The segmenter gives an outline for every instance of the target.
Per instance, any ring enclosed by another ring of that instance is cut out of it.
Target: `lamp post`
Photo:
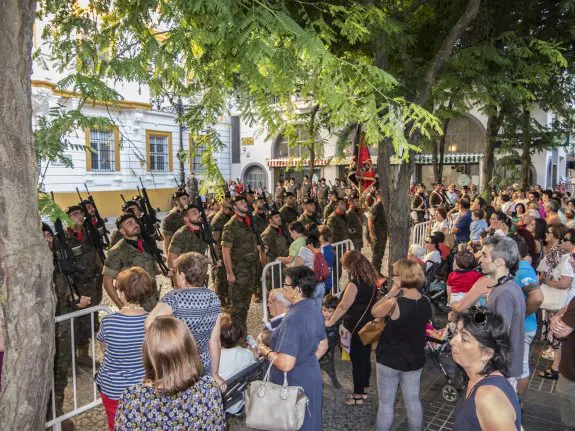
[[[176,121],[179,127],[179,148],[177,156],[179,163],[179,181],[181,185],[185,185],[185,170],[183,158],[184,150],[183,135],[184,129],[183,120],[183,116],[186,107],[183,103],[181,96],[177,96],[172,92],[167,92],[166,94],[169,104],[168,106],[164,106],[164,96],[158,96],[151,99],[152,107],[159,111],[176,113]]]

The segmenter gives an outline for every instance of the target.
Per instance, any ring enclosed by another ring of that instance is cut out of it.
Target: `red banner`
[[[361,186],[363,191],[375,182],[375,172],[369,151],[367,144],[363,135],[360,140],[358,154],[356,173],[355,176],[359,186]],[[364,184],[360,185],[359,183],[362,179]]]

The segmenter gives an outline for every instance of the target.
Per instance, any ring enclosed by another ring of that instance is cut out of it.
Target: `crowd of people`
[[[306,176],[298,187],[292,179],[279,183],[272,198],[239,183],[230,184],[228,196],[200,206],[197,180],[191,176],[187,189],[174,193],[174,207],[163,220],[159,232],[147,232],[146,214],[138,200],[125,201],[104,260],[99,256],[87,225],[95,220],[90,201],[66,209],[72,224],[61,236],[45,224],[42,229],[55,261],[54,281],[58,315],[99,304],[105,291],[118,310],[99,321],[95,318],[96,338],[90,339],[90,318],[79,318],[74,328],[77,352],[70,352],[70,324],[56,324],[55,391],[56,414],[61,415],[72,354],[80,366],[96,363],[89,353],[88,344],[100,342],[104,355],[95,375],[110,429],[226,429],[226,417],[243,413],[243,402],[223,406],[228,381],[260,359],[270,367],[270,382],[302,387],[309,403],[301,430],[321,430],[323,378],[320,363],[337,344],[350,361],[353,390],[343,402],[350,408],[361,408],[371,396],[378,399],[377,430],[392,428],[397,391],[400,387],[410,429],[423,429],[420,383],[430,339],[451,345],[452,359],[463,369],[468,381],[455,410],[455,430],[520,430],[523,402],[530,376],[529,351],[538,332],[548,347],[543,355],[553,361],[549,369],[538,372],[543,379],[557,380],[562,422],[575,428],[575,288],[575,227],[575,203],[565,191],[509,188],[493,194],[489,203],[474,188],[436,185],[429,195],[423,185],[413,186],[411,208],[414,223],[428,221],[431,229],[423,247],[413,243],[405,259],[392,263],[392,273],[382,276],[382,262],[387,240],[384,205],[375,184],[362,192],[339,181],[330,188],[322,178],[316,186]],[[269,285],[268,305],[271,317],[248,336],[247,316],[251,302],[261,302],[261,272],[267,261],[282,262],[284,279],[274,274]],[[444,287],[450,312],[447,328],[433,327],[434,302],[427,295],[430,285]],[[375,350],[377,391],[370,391],[372,343],[362,337],[363,328],[379,324]],[[63,240],[75,255],[75,272],[65,271],[59,261]],[[350,239],[355,246],[336,261],[332,243]],[[165,258],[160,262],[147,241],[146,233],[164,244]],[[172,289],[160,296],[156,276],[162,273],[171,280]],[[330,293],[342,273],[347,273],[345,289],[339,297]],[[365,243],[372,249],[371,260],[363,254]],[[64,421],[64,429],[73,429],[72,421]]]

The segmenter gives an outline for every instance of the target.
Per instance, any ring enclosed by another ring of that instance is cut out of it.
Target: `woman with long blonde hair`
[[[349,281],[343,293],[342,298],[330,320],[326,322],[326,326],[331,327],[343,317],[343,327],[350,332],[351,338],[349,355],[351,360],[354,385],[354,392],[343,402],[348,405],[362,405],[367,397],[367,390],[371,374],[371,364],[370,360],[371,350],[371,345],[364,346],[358,334],[359,330],[367,323],[372,320],[371,309],[377,298],[377,288],[378,274],[371,262],[357,250],[350,250],[341,257],[341,264],[349,276]]]
[[[222,397],[218,384],[211,375],[202,375],[203,369],[197,346],[187,326],[181,321],[170,315],[156,317],[147,327],[143,348],[143,361],[145,372],[144,383],[128,387],[121,396],[116,416],[115,429],[120,431],[136,429],[145,430],[161,430],[184,429],[219,431],[225,430],[225,421]]]

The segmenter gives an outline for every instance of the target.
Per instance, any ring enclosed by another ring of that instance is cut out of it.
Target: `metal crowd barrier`
[[[96,344],[94,314],[101,312],[109,315],[113,312],[109,307],[100,305],[55,317],[55,323],[60,323],[70,321],[72,372],[73,410],[56,418],[56,408],[54,382],[52,384],[52,420],[45,423],[45,429],[53,427],[54,431],[61,431],[61,423],[64,421],[100,405],[102,401],[97,389],[95,381],[93,383],[93,401],[78,407],[77,379],[75,345],[75,340],[74,321],[78,318],[89,314],[91,321],[91,337],[92,341],[91,345],[92,361],[92,375],[96,374]]]
[[[425,221],[427,222],[416,223],[412,228],[410,244],[417,244],[423,247],[425,246],[425,241],[426,237],[430,234],[431,228],[433,221]]]
[[[280,288],[283,286],[283,272],[282,263],[278,261],[274,261],[266,264],[263,269],[262,274],[262,295],[263,317],[264,322],[269,322],[268,305],[267,301],[268,297],[267,287],[268,285],[268,279],[271,279],[271,289]],[[279,282],[277,287],[275,284],[276,279],[274,276],[275,274],[279,274]]]
[[[334,262],[332,272],[332,294],[338,296],[340,295],[343,290],[341,283],[342,276],[343,270],[341,266],[340,261],[341,258],[347,251],[355,249],[352,242],[350,239],[342,241],[332,244],[335,254],[334,258]]]
[[[283,267],[281,262],[274,261],[265,265],[262,272],[262,296],[263,318],[264,322],[269,322],[268,300],[268,284],[271,284],[271,289],[282,288],[283,286]],[[354,249],[352,241],[348,239],[343,241],[332,244],[334,251],[334,266],[332,272],[332,293],[335,295],[339,295],[343,289],[340,287],[342,269],[339,263],[340,259],[346,251]]]

